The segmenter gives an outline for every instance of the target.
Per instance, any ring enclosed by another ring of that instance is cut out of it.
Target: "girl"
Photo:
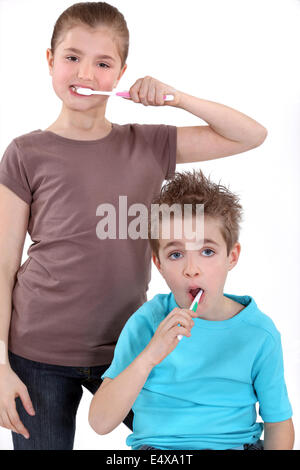
[[[182,108],[205,121],[209,125],[177,128],[169,125],[115,124],[105,118],[107,95],[81,96],[75,87],[86,87],[96,90],[111,91],[117,86],[127,67],[129,35],[124,17],[116,8],[104,2],[81,2],[70,7],[62,13],[55,24],[47,59],[55,93],[62,101],[62,108],[57,120],[44,130],[38,129],[14,139],[6,149],[0,165],[0,218],[3,223],[0,234],[1,263],[0,276],[0,425],[12,431],[14,449],[73,449],[76,413],[82,394],[82,384],[94,394],[102,382],[100,377],[110,365],[118,336],[128,318],[147,300],[146,293],[150,279],[151,253],[147,239],[114,238],[99,236],[97,226],[103,202],[118,207],[120,195],[127,196],[127,204],[142,203],[148,206],[164,180],[172,177],[177,163],[199,162],[244,152],[261,144],[266,136],[266,129],[254,120],[231,108],[186,94],[149,76],[137,80],[130,89],[131,100],[145,106],[170,106]],[[27,230],[33,240],[26,262],[20,267],[25,237]],[[132,430],[132,411],[123,422]],[[164,102],[164,94],[173,94],[173,100]]]

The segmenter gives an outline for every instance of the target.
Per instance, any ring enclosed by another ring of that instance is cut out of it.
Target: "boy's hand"
[[[130,89],[129,91],[132,100],[137,103],[141,103],[146,106],[150,105],[155,106],[161,106],[166,105],[177,106],[179,102],[180,98],[180,93],[172,87],[168,85],[163,83],[152,77],[146,75],[146,77],[138,79]],[[164,101],[163,96],[169,94],[175,95],[173,101]]]
[[[158,364],[169,354],[175,349],[179,342],[177,335],[181,335],[189,337],[191,336],[191,330],[194,325],[193,317],[197,317],[196,313],[191,310],[186,309],[174,308],[160,324],[151,340],[142,353],[146,361],[152,365],[152,367]],[[179,323],[182,326],[178,326]]]

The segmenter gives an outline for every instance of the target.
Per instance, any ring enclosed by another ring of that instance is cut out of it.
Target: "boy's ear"
[[[153,262],[161,274],[161,267],[160,262],[157,256],[152,252],[152,258]]]
[[[229,257],[229,263],[228,270],[231,270],[237,264],[240,254],[241,250],[241,246],[240,243],[236,242],[230,252]]]

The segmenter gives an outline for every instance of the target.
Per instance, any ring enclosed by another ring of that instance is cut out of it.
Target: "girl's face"
[[[118,52],[116,42],[118,40],[110,29],[103,27],[93,29],[82,26],[76,26],[67,31],[56,47],[55,53],[53,58],[51,50],[47,48],[47,59],[55,93],[63,102],[68,107],[74,109],[83,110],[97,107],[102,104],[107,100],[107,96],[96,95],[84,96],[78,94],[71,89],[72,85],[86,87],[96,90],[111,91],[116,87],[127,67],[125,64],[121,70],[121,59]]]

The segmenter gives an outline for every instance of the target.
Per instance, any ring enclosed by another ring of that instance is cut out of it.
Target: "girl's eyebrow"
[[[78,50],[80,49],[74,48],[65,48],[64,51],[68,51],[73,52],[77,54],[83,54],[83,51]],[[97,56],[96,59],[109,59],[113,61],[115,61],[116,60],[112,57],[108,55],[101,55],[101,54]]]

